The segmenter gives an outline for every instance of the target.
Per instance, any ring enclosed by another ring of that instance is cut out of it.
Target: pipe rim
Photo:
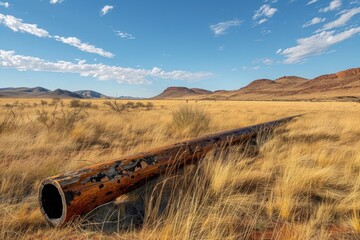
[[[48,223],[55,227],[60,226],[65,222],[67,214],[67,208],[65,196],[60,184],[52,179],[45,179],[45,180],[41,182],[39,189],[38,200],[40,206],[40,210],[43,215]],[[44,208],[43,203],[43,193],[44,187],[50,185],[56,188],[60,196],[62,205],[61,216],[58,218],[50,218]]]

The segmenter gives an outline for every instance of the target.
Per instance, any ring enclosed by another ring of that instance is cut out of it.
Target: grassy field
[[[104,104],[104,100],[75,102],[70,100],[30,100],[0,99],[0,239],[251,239],[360,239],[360,103],[312,102],[276,102],[168,101],[146,101],[130,104],[126,101]],[[53,228],[47,225],[40,213],[37,203],[37,189],[41,179],[99,162],[113,159],[182,140],[187,138],[254,124],[303,113],[307,114],[278,129],[275,134],[266,141],[258,139],[258,154],[250,155],[233,146],[228,152],[208,154],[200,164],[188,166],[175,175],[164,176],[117,200],[95,210],[83,218],[62,228]],[[182,112],[192,120],[179,119],[177,114]]]

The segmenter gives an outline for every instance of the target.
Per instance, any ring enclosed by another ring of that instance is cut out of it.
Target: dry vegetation
[[[102,101],[92,101],[90,105],[79,102],[75,106],[69,101],[49,100],[45,101],[2,99],[0,104],[0,239],[207,239],[360,239],[360,103],[264,102],[218,102],[152,101],[153,105],[137,104],[115,103],[122,111],[116,111]],[[164,176],[129,194],[121,197],[115,202],[99,208],[82,219],[63,228],[54,229],[48,226],[43,219],[37,205],[37,186],[43,178],[99,162],[116,158],[178,141],[185,138],[249,125],[301,113],[308,114],[278,129],[274,136],[266,140],[258,138],[258,154],[252,156],[235,147],[227,151],[211,153],[199,164],[187,167],[175,175]]]

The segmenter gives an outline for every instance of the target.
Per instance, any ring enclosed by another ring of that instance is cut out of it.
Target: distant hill
[[[230,91],[220,90],[213,92],[205,90],[199,91],[195,91],[191,89],[182,87],[169,87],[162,93],[153,98],[156,99],[205,99],[234,100],[329,100],[352,101],[360,101],[360,68],[353,68],[333,74],[328,74],[317,77],[313,79],[308,79],[296,76],[285,76],[275,80],[265,79],[259,79],[252,82],[246,86],[237,90]]]
[[[156,96],[152,99],[169,99],[176,98],[189,97],[193,96],[192,97],[199,95],[204,95],[212,93],[213,92],[203,89],[196,88],[176,87],[169,87],[165,90],[159,95]]]
[[[0,98],[50,98],[73,99],[105,99],[112,98],[105,95],[95,91],[89,90],[81,90],[72,92],[67,90],[59,89],[52,91],[48,89],[40,87],[31,88],[23,87],[17,88],[0,88]],[[122,99],[130,99],[128,100],[142,99],[142,98],[126,96],[116,97]]]
[[[11,97],[18,98],[25,97],[25,96],[29,98],[33,97],[37,97],[48,93],[52,91],[49,90],[41,87],[29,88],[24,87],[20,87],[18,88],[0,88],[0,93],[1,97],[6,97],[13,98]]]
[[[104,99],[111,98],[107,96],[95,91],[89,90],[78,90],[80,91],[75,91],[75,93],[76,93],[83,97],[83,98],[96,99]]]
[[[69,90],[56,89],[56,90],[49,92],[41,96],[41,97],[50,98],[81,98],[85,98],[79,94],[75,92],[67,91]]]
[[[121,97],[117,97],[117,99],[126,100],[138,100],[147,99],[145,98],[139,97],[125,96],[119,96]]]
[[[74,92],[69,91],[67,90],[57,89],[53,91],[41,87],[29,88],[24,87],[20,87],[18,88],[0,88],[0,97],[9,98],[79,98],[83,98],[82,96]]]

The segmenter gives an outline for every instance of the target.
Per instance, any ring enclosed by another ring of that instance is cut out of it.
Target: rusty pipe
[[[289,121],[298,116],[293,116],[286,118],[242,128],[227,131],[196,138],[175,144],[155,149],[145,153],[140,153],[119,159],[85,167],[79,170],[51,177],[43,180],[40,186],[38,199],[40,204],[41,211],[46,220],[53,226],[61,226],[70,220],[75,216],[79,216],[84,214],[103,204],[114,200],[121,195],[128,192],[147,180],[160,174],[171,168],[175,169],[182,166],[190,161],[196,161],[202,158],[211,150],[217,147],[224,147],[244,143],[254,138],[259,131],[264,130],[270,130],[283,123]]]

